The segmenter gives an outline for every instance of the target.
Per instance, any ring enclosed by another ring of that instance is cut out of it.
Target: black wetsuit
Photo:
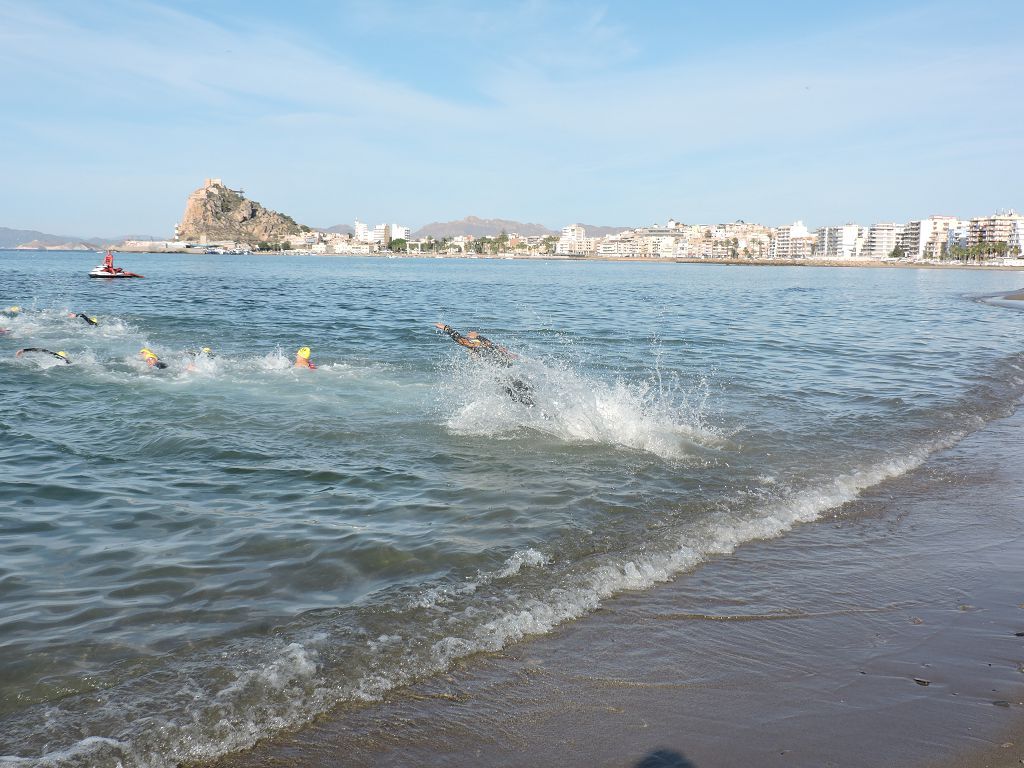
[[[98,321],[97,321],[83,313],[78,313],[74,316],[83,320],[89,324],[89,325],[96,326],[98,325]]]
[[[20,357],[24,352],[36,352],[48,354],[62,361],[66,364],[70,364],[70,361],[66,357],[48,349],[40,348],[24,348],[16,351],[16,356]]]
[[[456,342],[467,349],[474,356],[508,369],[513,365],[515,357],[512,353],[483,336],[479,335],[472,339],[463,336],[457,331],[446,325],[441,329]],[[535,404],[532,398],[533,389],[530,384],[518,378],[509,377],[500,379],[505,392],[515,402],[531,407]]]

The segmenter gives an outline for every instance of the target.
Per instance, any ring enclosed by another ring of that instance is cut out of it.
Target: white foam
[[[667,386],[660,371],[654,371],[649,379],[630,383],[620,379],[610,382],[590,378],[557,361],[543,362],[525,359],[508,369],[472,360],[456,363],[450,371],[454,386],[447,388],[448,405],[454,410],[445,424],[452,433],[500,437],[528,428],[568,442],[604,444],[650,453],[665,459],[695,458],[708,450],[724,447],[727,443],[720,433],[705,423],[704,411],[706,392],[688,392],[674,376]],[[508,380],[527,381],[532,389],[532,407],[514,401],[505,390]]]

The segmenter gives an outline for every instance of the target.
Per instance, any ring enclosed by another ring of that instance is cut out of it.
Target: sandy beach
[[[1024,453],[1024,411],[987,426],[908,475],[879,485],[823,522],[806,525],[777,540],[755,542],[651,592],[628,594],[607,602],[601,611],[550,636],[514,646],[506,654],[473,656],[442,678],[428,680],[378,704],[343,707],[311,726],[217,763],[222,766],[336,765],[341,754],[348,766],[405,765],[725,766],[729,765],[997,767],[1024,763],[1024,531],[1024,483],[1017,468]]]

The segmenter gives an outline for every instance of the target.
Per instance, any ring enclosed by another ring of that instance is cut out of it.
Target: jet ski
[[[127,271],[119,267],[115,267],[113,263],[113,256],[112,251],[107,251],[104,259],[104,263],[93,268],[87,275],[91,278],[104,278],[108,279],[115,278],[143,278],[143,275]]]

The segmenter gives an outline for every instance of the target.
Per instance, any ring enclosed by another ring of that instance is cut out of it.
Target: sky
[[[1024,2],[882,2],[584,2],[506,2],[357,0],[348,2],[0,0],[0,226],[87,237],[171,233],[189,193],[214,176],[263,204],[317,228],[360,220],[417,226],[472,215],[540,223],[555,229],[574,222],[631,227],[660,222],[714,223],[741,219],[774,226],[801,220],[810,226],[914,219],[936,214],[975,216],[1024,205]]]

